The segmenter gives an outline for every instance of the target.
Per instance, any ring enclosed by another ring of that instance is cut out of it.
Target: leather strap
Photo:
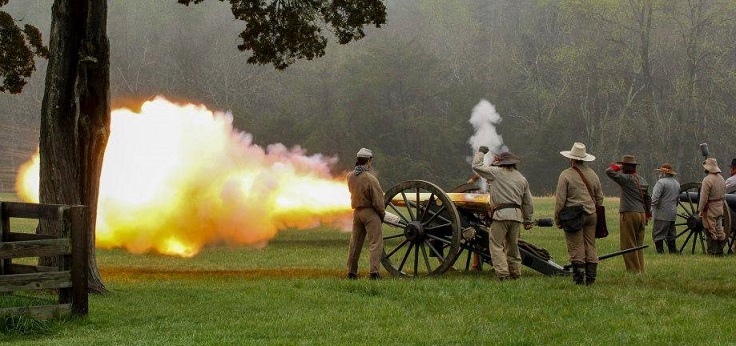
[[[645,198],[642,192],[642,191],[637,174],[633,172],[632,176],[633,176],[637,186],[637,188],[639,192],[642,203],[643,209],[645,214],[648,214],[649,212],[647,209],[647,207],[645,202]]]
[[[595,206],[598,206],[594,197],[592,189],[589,183],[582,173],[579,169],[578,167],[574,166],[571,167],[579,174],[587,189],[593,201]]]
[[[495,212],[502,209],[511,208],[521,209],[521,206],[515,203],[500,203],[493,205],[490,209],[488,214],[491,220],[493,220],[493,216]]]

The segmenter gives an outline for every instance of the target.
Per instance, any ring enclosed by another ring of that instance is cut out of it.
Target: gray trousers
[[[652,238],[654,242],[661,241],[671,241],[676,239],[675,221],[658,220],[654,220],[652,234]]]

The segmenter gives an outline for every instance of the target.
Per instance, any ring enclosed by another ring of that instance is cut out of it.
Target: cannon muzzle
[[[553,227],[554,225],[554,223],[552,219],[550,218],[542,218],[534,221],[534,224],[539,227]]]

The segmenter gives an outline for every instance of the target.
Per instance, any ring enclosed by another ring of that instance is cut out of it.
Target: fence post
[[[5,210],[5,202],[0,202],[0,232],[1,230],[0,238],[0,242],[4,242],[8,240],[8,234],[10,231],[10,224],[8,215],[6,215]],[[10,263],[10,259],[2,259],[0,262],[0,275],[6,274],[6,267],[8,267]]]
[[[72,206],[69,211],[71,231],[72,249],[72,314],[85,315],[88,313],[88,291],[89,259],[88,261],[89,234],[87,225],[86,210],[86,206]]]

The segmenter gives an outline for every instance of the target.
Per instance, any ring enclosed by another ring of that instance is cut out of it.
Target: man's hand
[[[485,154],[487,154],[489,152],[489,148],[486,146],[481,146],[477,149],[481,152]]]
[[[526,223],[528,224],[524,224],[524,229],[526,230],[530,230],[533,226],[533,224],[531,223]]]

